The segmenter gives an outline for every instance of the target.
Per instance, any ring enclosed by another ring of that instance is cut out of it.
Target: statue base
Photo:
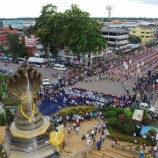
[[[53,155],[56,155],[55,151],[56,151],[55,147],[52,147],[49,142],[51,129],[50,122],[50,121],[43,117],[44,121],[42,126],[34,130],[28,131],[23,131],[16,128],[15,123],[15,122],[12,123],[10,128],[7,128],[6,133],[6,138],[4,143],[3,146],[7,154],[8,158],[27,158],[31,157],[36,158],[49,158],[49,157],[53,158]]]
[[[42,146],[38,146],[35,150],[35,147],[32,151],[31,148],[28,148],[26,152],[26,150],[24,151],[20,151],[18,147],[15,148],[17,149],[13,149],[10,144],[6,141],[5,142],[3,145],[4,148],[8,157],[9,158],[51,158],[55,157],[53,158],[59,158],[55,156],[58,155],[55,152],[56,149],[49,144],[43,144]]]
[[[31,139],[43,134],[45,134],[48,129],[50,126],[50,121],[49,121],[45,118],[43,116],[43,122],[42,126],[41,126],[38,128],[34,130],[24,131],[19,129],[15,126],[15,122],[12,123],[10,129],[11,134],[13,137],[25,139]]]

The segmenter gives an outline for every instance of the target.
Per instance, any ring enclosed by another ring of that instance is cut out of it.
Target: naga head
[[[24,104],[28,103],[28,99],[31,99],[33,102],[33,97],[34,99],[36,95],[41,83],[41,77],[42,77],[41,73],[37,72],[38,71],[34,69],[25,63],[24,65],[23,63],[15,73],[14,75],[9,77],[8,80],[8,87],[10,91],[16,98],[16,99],[22,101],[20,102]]]

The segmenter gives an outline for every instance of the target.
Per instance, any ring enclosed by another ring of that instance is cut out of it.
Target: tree
[[[57,12],[56,11],[56,6],[54,6],[51,4],[47,4],[47,5],[42,7],[41,14],[36,20],[36,21],[35,25],[30,27],[27,31],[30,35],[33,34],[34,34],[38,37],[40,42],[43,46],[47,56],[48,53],[48,46],[51,46],[51,37],[52,35],[50,30],[50,26],[54,24],[53,23],[48,27],[47,23],[49,18],[55,16]]]
[[[95,21],[90,18],[90,14],[79,9],[77,5],[72,5],[70,9],[65,11],[64,14],[64,27],[63,34],[62,34],[64,46],[68,47],[69,49],[70,50],[78,56],[78,60],[80,61],[80,54],[87,51],[89,59],[89,64],[90,62],[90,57],[92,52],[98,52],[102,50],[102,49],[106,47],[105,39],[103,38],[101,30],[101,25]]]
[[[64,14],[65,19],[64,30],[62,34],[64,41],[64,46],[68,47],[68,48],[78,56],[78,60],[80,61],[80,53],[85,51],[86,50],[87,42],[87,32],[88,34],[90,16],[89,13],[83,11],[78,8],[77,5],[72,5],[70,9],[65,11]]]
[[[46,49],[49,44],[50,50],[54,55],[57,51],[57,50],[64,47],[63,41],[63,37],[62,35],[64,28],[64,15],[61,13],[54,13],[47,21],[43,26],[38,29],[37,34],[40,39],[40,40],[43,45],[45,45],[45,47]]]
[[[88,52],[88,57],[89,59],[88,66],[91,66],[90,59],[91,61],[91,53],[94,52],[99,52],[105,48],[106,48],[106,42],[103,36],[102,37],[101,26],[102,28],[101,24],[100,24],[96,21],[94,21],[90,19],[89,20],[89,25],[88,30],[86,35],[87,39],[87,44],[85,50],[85,52]]]
[[[142,41],[141,37],[137,36],[130,36],[128,40],[129,40],[129,43],[133,44],[137,44],[142,43]]]
[[[12,56],[15,58],[20,56],[21,57],[25,56],[26,54],[26,49],[23,42],[21,41],[20,40],[18,35],[16,34],[9,34],[7,37],[8,45],[9,43],[9,51],[10,51]]]
[[[102,35],[101,30],[101,25],[95,21],[91,19],[89,13],[83,11],[78,8],[77,5],[72,5],[70,9],[67,10],[63,13],[59,12],[59,14],[56,10],[56,7],[50,4],[48,4],[42,8],[41,15],[37,18],[35,27],[30,27],[30,32],[34,32],[44,47],[46,52],[48,52],[48,45],[50,49],[50,50],[55,52],[59,49],[66,47],[68,47],[72,52],[78,56],[78,60],[80,60],[80,53],[87,52],[89,53],[89,57],[91,52],[94,52],[102,50],[106,46],[105,41]]]

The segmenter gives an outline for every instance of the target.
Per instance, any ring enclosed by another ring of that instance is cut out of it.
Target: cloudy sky
[[[4,0],[0,2],[0,18],[7,18],[28,17],[39,17],[42,6],[51,3],[56,6],[57,6],[58,10],[59,11],[63,11],[70,8],[71,4],[76,4],[80,7],[79,8],[90,13],[92,18],[93,17],[107,17],[108,14],[106,10],[106,6],[108,5],[112,6],[112,11],[111,16],[116,17],[147,17],[158,18],[158,0]]]

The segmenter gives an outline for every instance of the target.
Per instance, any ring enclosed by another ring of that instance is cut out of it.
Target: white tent
[[[28,59],[28,63],[39,63],[40,64],[49,62],[48,61],[48,59],[42,58],[31,57]]]

